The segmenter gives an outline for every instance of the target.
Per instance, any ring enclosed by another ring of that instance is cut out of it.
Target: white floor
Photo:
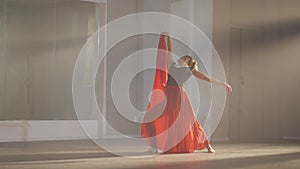
[[[100,148],[92,142],[88,140],[80,140],[78,141],[61,141],[39,142],[26,142],[4,143],[0,143],[0,169],[35,169],[39,168],[44,169],[75,169],[79,168],[90,169],[116,169],[120,168],[133,169],[192,169],[196,168],[215,169],[222,169],[228,168],[233,169],[237,168],[250,169],[296,169],[300,168],[300,141],[275,140],[277,141],[238,142],[214,143],[213,144],[217,152],[214,154],[206,153],[206,151],[202,151],[186,154],[178,154],[156,155],[149,156],[137,155],[130,158],[115,155],[107,152]],[[120,145],[121,148],[126,145]]]

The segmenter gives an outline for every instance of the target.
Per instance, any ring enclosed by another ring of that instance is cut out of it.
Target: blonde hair
[[[197,61],[195,60],[190,56],[189,55],[186,55],[181,57],[183,60],[183,58],[187,58],[190,60],[187,62],[188,68],[189,66],[192,71],[197,65]]]

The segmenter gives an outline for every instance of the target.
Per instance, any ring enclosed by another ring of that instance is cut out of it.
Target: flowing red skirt
[[[189,99],[183,87],[173,86],[167,86],[165,91],[166,97],[158,104],[148,109],[148,110],[144,118],[144,122],[142,124],[141,135],[145,138],[147,143],[152,147],[157,148],[161,150],[165,153],[189,153],[195,150],[200,150],[207,147],[209,144],[207,137],[203,129],[197,120],[192,107]]]

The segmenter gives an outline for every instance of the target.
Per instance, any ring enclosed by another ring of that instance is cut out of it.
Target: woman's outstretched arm
[[[217,84],[222,85],[225,87],[227,92],[230,93],[232,92],[232,87],[228,84],[225,82],[223,82],[212,77],[210,77],[207,75],[199,71],[198,72],[197,64],[193,70],[192,69],[192,74],[196,77],[202,80],[203,80],[213,83]]]
[[[168,33],[167,37],[168,41],[168,45],[169,55],[170,61],[174,63],[175,62],[173,52],[173,47],[171,38]]]
[[[168,32],[163,32],[162,34],[166,36],[167,37],[168,49],[169,53],[169,57],[170,61],[174,63],[175,61],[173,53],[173,47],[171,38]]]

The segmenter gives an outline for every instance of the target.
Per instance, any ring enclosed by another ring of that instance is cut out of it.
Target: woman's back
[[[167,85],[178,86],[183,86],[183,85],[188,79],[192,74],[190,67],[185,66],[177,67],[174,62],[169,69]]]

